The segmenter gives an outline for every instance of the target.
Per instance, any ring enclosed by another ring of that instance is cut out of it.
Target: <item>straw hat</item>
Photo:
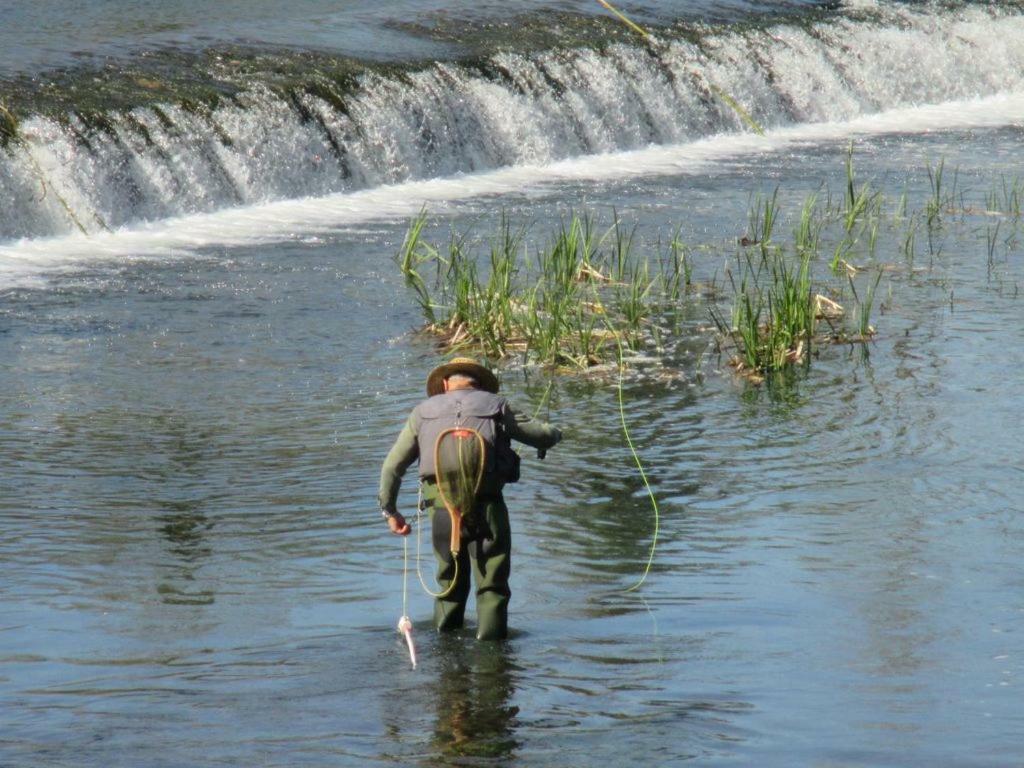
[[[456,357],[432,370],[427,379],[427,393],[430,397],[444,392],[443,382],[446,378],[454,374],[463,374],[474,378],[481,389],[493,393],[497,393],[499,389],[499,383],[495,374],[472,358],[464,357]]]

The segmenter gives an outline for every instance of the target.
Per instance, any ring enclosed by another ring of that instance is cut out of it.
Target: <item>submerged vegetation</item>
[[[912,266],[919,232],[923,227],[930,247],[944,216],[974,213],[957,198],[957,179],[944,180],[944,162],[926,168],[929,187],[923,210],[908,213],[906,191],[890,210],[880,189],[855,177],[852,146],[846,157],[846,180],[842,196],[834,199],[826,188],[809,195],[785,217],[779,189],[751,197],[745,233],[730,245],[721,242],[693,246],[682,241],[678,226],[667,240],[646,238],[615,212],[607,222],[591,211],[571,212],[547,238],[533,238],[531,228],[503,215],[494,232],[479,238],[471,232],[451,232],[443,246],[427,241],[425,211],[412,221],[398,255],[399,266],[424,318],[423,331],[446,351],[470,350],[496,360],[517,356],[527,364],[583,371],[613,363],[624,349],[647,357],[663,357],[667,336],[680,330],[674,320],[684,307],[705,304],[715,330],[714,343],[735,370],[756,383],[771,373],[809,363],[822,344],[862,343],[875,337],[873,318],[883,274],[901,260]],[[1019,216],[1024,183],[1005,180],[985,198],[986,215]],[[989,260],[993,258],[999,226],[986,230]],[[701,275],[712,274],[702,282],[694,281],[696,253],[702,254]],[[780,237],[781,221],[793,221],[792,238]],[[884,232],[885,256],[879,257],[879,231]],[[710,267],[725,255],[725,268]]]

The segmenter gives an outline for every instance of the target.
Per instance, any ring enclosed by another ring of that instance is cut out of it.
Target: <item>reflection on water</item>
[[[155,517],[169,545],[169,552],[176,558],[165,567],[168,576],[157,587],[164,604],[212,604],[215,599],[213,589],[201,588],[198,572],[201,568],[203,559],[209,557],[212,551],[205,538],[205,534],[212,526],[199,503],[187,501],[161,501],[159,506],[166,509],[166,513]]]
[[[471,641],[444,643],[437,663],[436,678],[432,681],[433,697],[436,702],[436,720],[432,742],[436,754],[425,765],[450,764],[466,764],[465,758],[486,758],[489,764],[513,758],[518,744],[515,735],[517,707],[511,703],[514,693],[514,652],[510,643],[479,643]]]

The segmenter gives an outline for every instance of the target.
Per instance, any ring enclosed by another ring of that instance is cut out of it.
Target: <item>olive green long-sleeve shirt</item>
[[[405,425],[385,459],[381,473],[379,496],[380,508],[392,512],[396,511],[396,502],[402,478],[407,470],[420,456],[420,448],[418,440],[420,423],[419,409],[415,408],[411,413]],[[502,424],[509,438],[535,448],[545,450],[557,444],[562,438],[561,431],[549,424],[533,419],[528,415],[515,410],[506,401],[501,413]]]

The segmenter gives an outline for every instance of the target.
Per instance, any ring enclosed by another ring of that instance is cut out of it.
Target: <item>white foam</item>
[[[979,99],[892,110],[846,121],[806,124],[773,130],[763,136],[752,134],[722,134],[684,144],[581,157],[543,165],[521,165],[488,172],[382,186],[357,192],[291,200],[170,219],[99,234],[23,240],[0,246],[0,288],[37,281],[41,276],[107,260],[123,261],[150,258],[180,258],[212,248],[230,248],[277,242],[342,229],[364,221],[405,219],[425,208],[438,212],[450,205],[489,196],[540,194],[561,183],[608,181],[650,176],[691,175],[713,172],[716,165],[725,159],[779,152],[797,145],[830,143],[857,137],[1024,125],[1024,94],[1012,93]]]

